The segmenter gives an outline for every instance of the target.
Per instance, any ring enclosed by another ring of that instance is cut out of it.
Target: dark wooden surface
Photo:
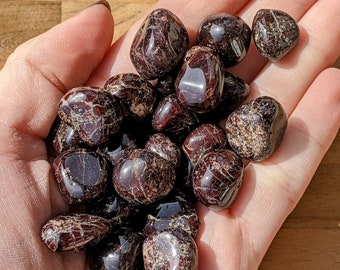
[[[323,160],[306,192],[294,211],[287,219],[278,233],[268,251],[260,267],[261,270],[278,269],[309,269],[313,270],[330,269],[340,269],[340,131]],[[24,1],[20,0],[6,1],[0,0],[0,68],[4,63],[6,58],[22,42],[43,32],[73,15],[91,3],[85,0],[73,1],[68,0],[60,1],[49,0],[45,1]],[[115,30],[115,40],[121,35],[157,1],[153,0],[118,0],[110,2],[116,25]],[[339,59],[335,66],[340,67]]]

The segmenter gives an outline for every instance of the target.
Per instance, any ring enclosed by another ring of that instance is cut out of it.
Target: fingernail
[[[105,0],[101,0],[97,1],[91,4],[89,7],[100,4],[103,5],[111,12],[111,8],[109,2]]]

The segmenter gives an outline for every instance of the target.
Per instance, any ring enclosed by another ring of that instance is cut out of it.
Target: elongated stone
[[[182,59],[188,47],[189,41],[188,34],[183,24],[177,16],[170,11],[165,9],[156,9],[149,14],[138,31],[132,43],[130,51],[130,58],[138,73],[147,80],[158,78],[173,70]]]

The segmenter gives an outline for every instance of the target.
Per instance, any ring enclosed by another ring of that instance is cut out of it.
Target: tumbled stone
[[[118,98],[124,110],[123,111],[125,117],[132,117],[138,119],[142,119],[151,114],[155,106],[156,100],[156,95],[155,91],[150,83],[142,78],[138,74],[130,73],[124,73],[122,74],[118,74],[112,77],[105,83],[104,88],[107,91],[112,95]]]
[[[176,94],[184,107],[197,113],[204,113],[212,110],[217,106],[222,94],[223,89],[224,69],[218,57],[214,55],[213,51],[206,47],[195,46],[188,50],[185,56],[183,65],[178,74],[175,84]]]
[[[195,125],[197,125],[198,121],[197,117],[191,112],[182,106],[181,102],[177,98],[176,94],[170,94],[162,99],[159,103],[153,115],[152,121],[152,125],[154,129],[160,132],[163,132],[170,136],[172,139],[176,139],[176,142],[180,141],[186,137],[188,133],[192,130]]]
[[[262,55],[268,59],[273,62],[279,61],[281,59],[289,52],[295,47],[298,42],[300,33],[298,25],[292,17],[283,11],[270,9],[260,9],[255,15],[252,26],[253,36],[254,41],[256,46],[258,50]]]
[[[63,198],[67,203],[72,204],[82,203],[90,201],[95,198],[100,197],[104,192],[107,186],[107,182],[109,167],[108,162],[101,156],[95,152],[84,149],[78,149],[72,150],[61,153],[53,162],[53,169],[58,187]]]
[[[113,181],[115,189],[119,195],[128,201],[133,204],[150,204],[166,196],[172,189],[175,183],[176,174],[174,165],[170,162],[156,154],[145,149],[133,149],[126,152],[118,162],[113,171]]]
[[[130,49],[130,58],[138,73],[144,78],[148,80],[158,78],[173,70],[182,59],[188,47],[189,41],[188,33],[183,24],[177,16],[170,11],[165,9],[156,9],[148,15],[137,32]]]
[[[42,226],[41,235],[42,240],[51,251],[77,251],[83,249],[88,246],[96,244],[104,238],[111,230],[111,223],[107,220],[101,217],[87,214],[76,213],[72,213],[67,215],[60,215],[48,220],[46,224]]]
[[[205,19],[200,26],[197,37],[197,44],[201,46],[206,46],[212,49],[217,54],[218,54],[225,67],[231,67],[242,61],[246,55],[248,51],[251,39],[251,30],[250,28],[243,19],[235,15],[224,13],[213,15]]]
[[[155,232],[147,237],[144,241],[143,246],[143,250],[144,270],[169,270],[173,269],[180,270],[198,270],[198,250],[195,242],[191,235],[182,230],[171,230],[169,231]]]
[[[203,204],[217,210],[221,210],[230,207],[236,198],[242,183],[243,177],[243,164],[242,159],[231,150],[221,150],[217,151],[212,151],[208,152],[201,157],[192,172],[192,182],[195,194],[198,200]]]
[[[114,232],[103,242],[99,245],[89,251],[89,266],[91,270],[138,270],[138,269],[142,270],[142,250],[143,238],[141,234],[131,229],[127,228],[123,228]]]
[[[161,231],[179,229],[183,230],[190,234],[194,238],[196,237],[199,227],[200,223],[199,218],[193,203],[192,199],[186,194],[182,192],[175,192],[154,205],[148,212],[147,221],[143,230],[144,235],[147,236],[157,231]]]
[[[270,157],[279,146],[283,139],[287,126],[287,117],[280,103],[273,98],[266,96],[262,96],[248,102],[237,109],[229,116],[225,124],[225,128],[228,141],[233,150],[240,156],[249,160],[259,161]]]
[[[77,131],[68,124],[67,123],[63,121],[58,117],[56,120],[55,126],[53,128],[50,135],[52,140],[52,144],[54,149],[57,153],[59,153],[82,146],[86,145],[85,144],[81,139]]]
[[[64,121],[77,131],[82,140],[91,146],[98,145],[104,142],[113,134],[118,132],[123,119],[120,107],[117,101],[102,89],[90,87],[77,87],[67,92],[62,98],[58,106],[58,114],[63,121]]]
[[[207,123],[199,126],[190,133],[186,138],[182,146],[184,152],[193,165],[195,165],[203,154],[211,150],[217,150],[225,148],[227,141],[225,131],[217,125]]]
[[[181,155],[181,151],[179,147],[173,142],[168,137],[161,133],[156,133],[152,135],[151,135],[149,139],[146,143],[144,148],[150,151],[159,155],[170,162],[177,168],[179,167]]]

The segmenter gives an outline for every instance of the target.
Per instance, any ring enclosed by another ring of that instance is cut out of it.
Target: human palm
[[[201,221],[201,227],[196,241],[199,248],[200,269],[256,269],[273,238],[287,216],[297,204],[322,158],[335,137],[340,125],[340,70],[328,69],[340,53],[340,6],[338,0],[263,1],[216,0],[213,5],[207,0],[188,1],[176,0],[160,0],[156,6],[170,9],[182,20],[189,30],[192,44],[199,24],[206,16],[223,11],[239,15],[250,25],[256,11],[262,8],[281,9],[292,15],[299,23],[301,35],[298,45],[286,58],[275,64],[269,63],[260,56],[252,46],[245,60],[230,71],[247,81],[251,87],[251,98],[261,95],[269,95],[280,101],[289,117],[288,127],[284,140],[275,154],[266,161],[249,164],[244,173],[244,183],[237,199],[230,209],[214,212],[201,205],[197,206]],[[1,218],[0,269],[85,269],[85,252],[70,252],[52,253],[40,240],[40,227],[51,217],[68,210],[61,197],[52,176],[46,150],[45,140],[56,114],[56,106],[63,93],[75,86],[86,84],[101,86],[112,75],[123,72],[135,72],[129,60],[129,48],[138,23],[122,38],[112,46],[113,20],[107,9],[101,5],[93,5],[73,18],[42,35],[21,45],[9,59],[0,74],[0,212]],[[326,28],[335,31],[322,31]]]

